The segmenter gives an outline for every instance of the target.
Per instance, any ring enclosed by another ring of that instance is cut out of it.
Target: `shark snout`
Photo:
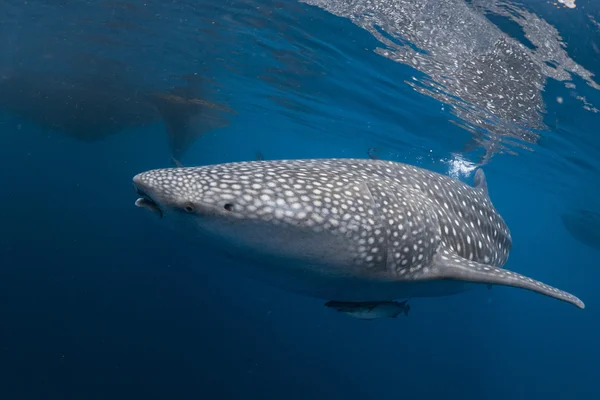
[[[147,179],[144,179],[144,174],[142,173],[143,174],[138,174],[133,177],[133,186],[139,196],[145,197],[152,198],[151,194],[152,192],[152,188]]]
[[[149,186],[147,179],[144,179],[145,173],[139,173],[133,177],[133,183],[135,188],[138,189],[143,189]]]

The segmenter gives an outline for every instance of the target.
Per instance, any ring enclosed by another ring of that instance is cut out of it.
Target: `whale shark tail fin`
[[[451,279],[470,282],[486,284],[492,284],[522,288],[542,294],[574,305],[582,309],[586,307],[579,298],[571,294],[530,278],[508,270],[474,262],[467,260],[452,252],[447,250],[442,250],[442,252],[436,254],[434,263],[431,269],[421,277],[417,278],[425,280],[436,279]]]

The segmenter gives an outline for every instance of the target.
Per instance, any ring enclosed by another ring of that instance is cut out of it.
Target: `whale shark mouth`
[[[137,207],[144,208],[148,210],[157,215],[160,220],[163,216],[163,212],[155,201],[146,193],[138,187],[134,185],[137,192],[141,197],[136,200],[135,204]]]

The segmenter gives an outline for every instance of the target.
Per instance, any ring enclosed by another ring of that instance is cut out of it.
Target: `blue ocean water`
[[[600,7],[595,1],[383,0],[79,1],[0,1],[0,161],[1,165],[0,316],[0,399],[330,399],[592,399],[600,397],[599,311],[600,243],[580,240],[600,231],[600,78]],[[503,287],[440,298],[412,299],[410,316],[365,322],[327,310],[319,300],[288,293],[242,276],[231,261],[209,248],[159,226],[147,213],[135,208],[131,178],[139,172],[172,165],[173,145],[167,138],[170,127],[143,99],[153,92],[172,102],[190,98],[205,111],[185,130],[198,133],[176,156],[185,165],[202,165],[260,158],[375,157],[418,165],[471,183],[476,166],[486,171],[491,198],[512,231],[513,249],[506,267],[574,293],[587,304],[583,310],[528,291]],[[578,210],[589,211],[569,231],[560,216]],[[196,88],[194,94],[171,98],[177,87]]]

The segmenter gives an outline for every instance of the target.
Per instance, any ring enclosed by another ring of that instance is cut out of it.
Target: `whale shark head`
[[[365,263],[370,265],[383,264],[381,257],[362,253],[362,258],[356,254],[356,243],[366,240],[369,222],[374,223],[369,206],[355,194],[362,195],[363,188],[343,181],[336,182],[331,176],[309,173],[300,160],[292,172],[289,165],[276,162],[245,162],[199,167],[157,169],[138,174],[133,179],[134,185],[140,197],[135,205],[148,209],[171,227],[189,234],[200,235],[206,242],[231,251],[239,250],[245,255],[258,254],[265,257],[318,264],[322,260],[328,264],[343,267]]]

